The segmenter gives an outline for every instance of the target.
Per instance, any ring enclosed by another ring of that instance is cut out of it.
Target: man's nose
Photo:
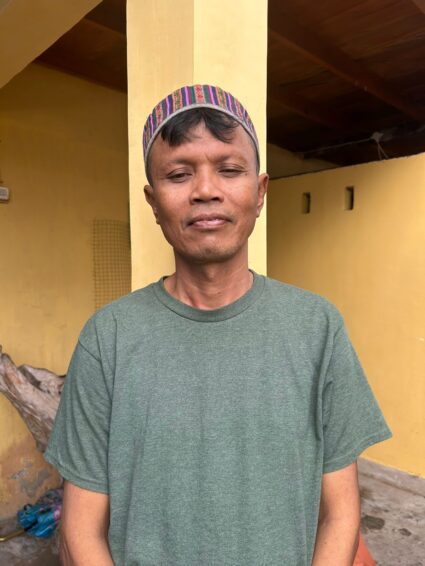
[[[219,179],[212,172],[206,171],[200,171],[194,176],[191,195],[191,200],[194,202],[216,200],[220,201],[223,197],[220,187]]]

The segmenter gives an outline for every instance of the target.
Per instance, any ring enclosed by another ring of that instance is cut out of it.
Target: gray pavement
[[[419,478],[362,460],[359,463],[359,478],[362,500],[362,521],[361,530],[366,541],[368,547],[379,566],[425,566],[425,479]]]

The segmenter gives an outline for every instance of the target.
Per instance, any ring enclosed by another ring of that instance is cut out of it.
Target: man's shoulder
[[[134,291],[117,299],[114,301],[105,305],[98,310],[88,319],[81,332],[80,339],[84,339],[94,335],[108,335],[115,334],[118,328],[123,329],[127,328],[130,330],[150,324],[155,317],[158,306],[153,288],[156,283],[152,283],[143,288]]]
[[[311,322],[318,319],[331,321],[337,325],[341,324],[341,315],[336,307],[331,301],[319,294],[302,288],[267,277],[266,278],[267,297],[272,307],[277,313],[281,313],[290,318],[294,321],[304,319]]]
[[[129,312],[134,312],[134,309],[140,310],[149,309],[156,304],[154,288],[157,283],[151,283],[144,287],[136,290],[124,295],[100,308],[92,317],[102,319],[100,318],[111,316],[120,317],[128,315]]]
[[[312,291],[268,277],[266,277],[266,284],[272,296],[275,301],[294,304],[297,306],[315,306],[326,310],[333,311],[337,310],[333,303],[323,296]]]

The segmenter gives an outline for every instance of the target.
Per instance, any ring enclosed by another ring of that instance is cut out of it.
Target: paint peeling
[[[17,510],[27,503],[32,503],[47,490],[60,485],[61,480],[54,468],[45,462],[42,454],[37,451],[34,441],[28,432],[28,437],[19,442],[15,442],[8,450],[3,453],[0,468],[0,519],[15,515]]]
[[[26,469],[25,468],[16,472],[10,476],[10,479],[15,480],[20,480],[24,478],[28,473]]]
[[[31,499],[35,497],[38,492],[39,494],[39,488],[41,488],[46,480],[50,477],[50,472],[46,469],[41,469],[36,475],[33,479],[21,478],[19,484],[21,493],[25,493]]]

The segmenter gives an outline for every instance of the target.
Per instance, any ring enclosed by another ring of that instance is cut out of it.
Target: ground
[[[359,466],[362,501],[362,531],[368,547],[379,566],[425,566],[425,480],[360,460]],[[60,566],[57,554],[57,541],[40,541],[24,535],[5,542],[0,542],[0,564],[11,566]],[[17,525],[13,520],[0,522],[0,535],[10,531]]]
[[[411,476],[362,461],[359,465],[362,502],[362,513],[361,530],[366,541],[368,547],[379,566],[425,566],[425,480]]]

